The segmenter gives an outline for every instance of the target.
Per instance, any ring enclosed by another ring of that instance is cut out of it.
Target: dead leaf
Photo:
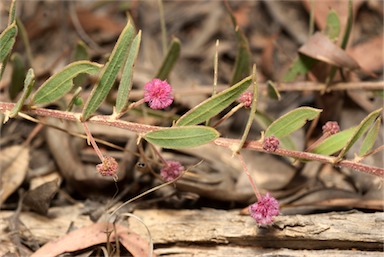
[[[0,194],[0,205],[20,186],[24,179],[27,173],[29,162],[29,148],[20,145],[16,145],[5,148],[1,151],[0,160],[0,172],[1,181],[0,185],[1,187]]]
[[[59,186],[58,179],[55,179],[55,180],[45,183],[32,190],[28,191],[25,196],[24,201],[23,203],[27,206],[32,210],[38,213],[38,214],[45,215],[48,213],[49,206],[51,201],[58,191],[59,190]]]
[[[326,36],[320,32],[316,32],[313,36],[310,37],[307,41],[299,50],[300,53],[324,62],[338,67],[345,68],[352,70],[358,69],[360,67],[358,63],[342,49],[334,43]]]
[[[359,60],[359,64],[363,69],[371,72],[378,71],[382,71],[384,63],[384,54],[383,50],[384,46],[383,38],[383,34],[378,36],[370,39],[349,49],[348,52],[355,60]]]
[[[31,257],[44,256],[56,256],[63,253],[77,251],[95,245],[108,242],[108,233],[110,233],[109,240],[115,242],[115,238],[119,238],[122,245],[134,256],[140,257],[141,256],[148,256],[149,251],[148,247],[148,243],[143,240],[140,236],[132,231],[128,228],[122,225],[104,222],[100,222],[78,229],[58,239],[53,240],[49,242],[36,251]]]

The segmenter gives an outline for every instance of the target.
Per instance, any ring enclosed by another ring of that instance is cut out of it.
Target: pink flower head
[[[173,101],[174,98],[172,94],[172,87],[165,81],[156,78],[151,81],[146,83],[144,87],[145,92],[144,93],[144,101],[148,103],[150,108],[155,109],[163,109],[171,105]]]
[[[340,128],[337,122],[335,121],[329,121],[322,127],[323,133],[323,134],[327,133],[331,135],[338,133],[340,130]]]
[[[277,200],[273,197],[271,197],[269,193],[266,193],[266,195],[261,197],[258,202],[253,204],[249,206],[249,211],[252,218],[260,225],[267,225],[272,223],[273,221],[274,216],[280,215],[279,214],[279,204]]]
[[[167,162],[160,171],[160,174],[162,178],[166,181],[170,181],[176,179],[181,173],[184,169],[180,162],[176,161],[167,161]]]
[[[274,136],[270,136],[270,137],[265,138],[262,144],[263,149],[269,152],[273,152],[277,150],[279,146],[279,139]]]
[[[114,158],[109,156],[105,156],[103,162],[97,165],[96,168],[100,175],[105,176],[111,176],[116,177],[116,175],[118,168],[118,164]]]
[[[243,103],[246,108],[250,108],[252,103],[253,95],[251,92],[246,92],[242,94],[239,99],[239,102]]]

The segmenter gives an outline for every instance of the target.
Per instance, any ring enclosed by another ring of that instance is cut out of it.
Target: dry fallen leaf
[[[58,239],[53,240],[49,242],[36,251],[31,257],[44,256],[56,256],[63,253],[77,251],[95,245],[107,242],[107,240],[114,241],[117,236],[120,240],[120,242],[135,257],[148,256],[149,251],[148,247],[148,243],[137,234],[133,232],[128,228],[122,225],[104,222],[97,223],[78,229]],[[108,233],[110,234],[108,238]]]
[[[0,161],[0,180],[1,178],[0,186],[0,205],[14,192],[16,191],[23,181],[27,173],[29,161],[29,148],[19,145],[14,145],[1,150]]]
[[[358,63],[341,48],[331,41],[328,37],[321,33],[317,32],[307,40],[307,41],[299,50],[300,53],[308,56],[335,66],[345,68],[352,70],[357,69],[360,67]]]

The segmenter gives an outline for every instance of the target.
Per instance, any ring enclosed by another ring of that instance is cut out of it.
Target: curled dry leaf
[[[360,68],[359,64],[349,55],[341,48],[334,43],[325,35],[319,32],[317,32],[307,40],[307,41],[299,50],[300,53],[313,58],[335,66],[348,69],[353,70]]]
[[[57,256],[66,252],[71,252],[87,248],[91,246],[107,242],[108,241],[115,241],[116,238],[119,238],[120,242],[134,257],[147,256],[149,251],[148,246],[149,244],[137,234],[133,232],[128,228],[122,225],[104,222],[100,222],[78,229],[58,239],[53,240],[49,242],[36,251],[31,257],[44,256]]]
[[[0,205],[14,192],[16,191],[23,181],[26,175],[28,169],[29,159],[29,148],[19,145],[14,145],[1,150],[0,161],[0,180],[1,178],[0,187]]]

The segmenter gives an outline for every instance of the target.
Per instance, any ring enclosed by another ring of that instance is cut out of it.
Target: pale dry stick
[[[337,157],[321,155],[312,153],[288,150],[286,149],[277,149],[276,151],[270,154],[275,154],[299,159],[315,161],[332,164],[341,167],[349,168],[374,175],[379,177],[384,178],[384,168],[370,166],[368,165],[348,160],[343,160],[339,161]],[[166,127],[161,127],[135,123],[121,120],[117,120],[110,116],[97,115],[90,118],[87,122],[122,128],[142,135],[145,133],[165,128]],[[33,115],[36,115],[45,117],[49,117],[80,122],[81,113],[72,113],[63,111],[40,108],[35,108],[31,109],[23,108],[22,112]],[[217,138],[210,143],[227,148],[239,143],[239,140],[226,138]],[[260,152],[266,152],[259,141],[246,141],[242,149],[254,150]],[[8,103],[0,102],[0,113],[5,113],[12,110],[16,104],[12,103]]]

